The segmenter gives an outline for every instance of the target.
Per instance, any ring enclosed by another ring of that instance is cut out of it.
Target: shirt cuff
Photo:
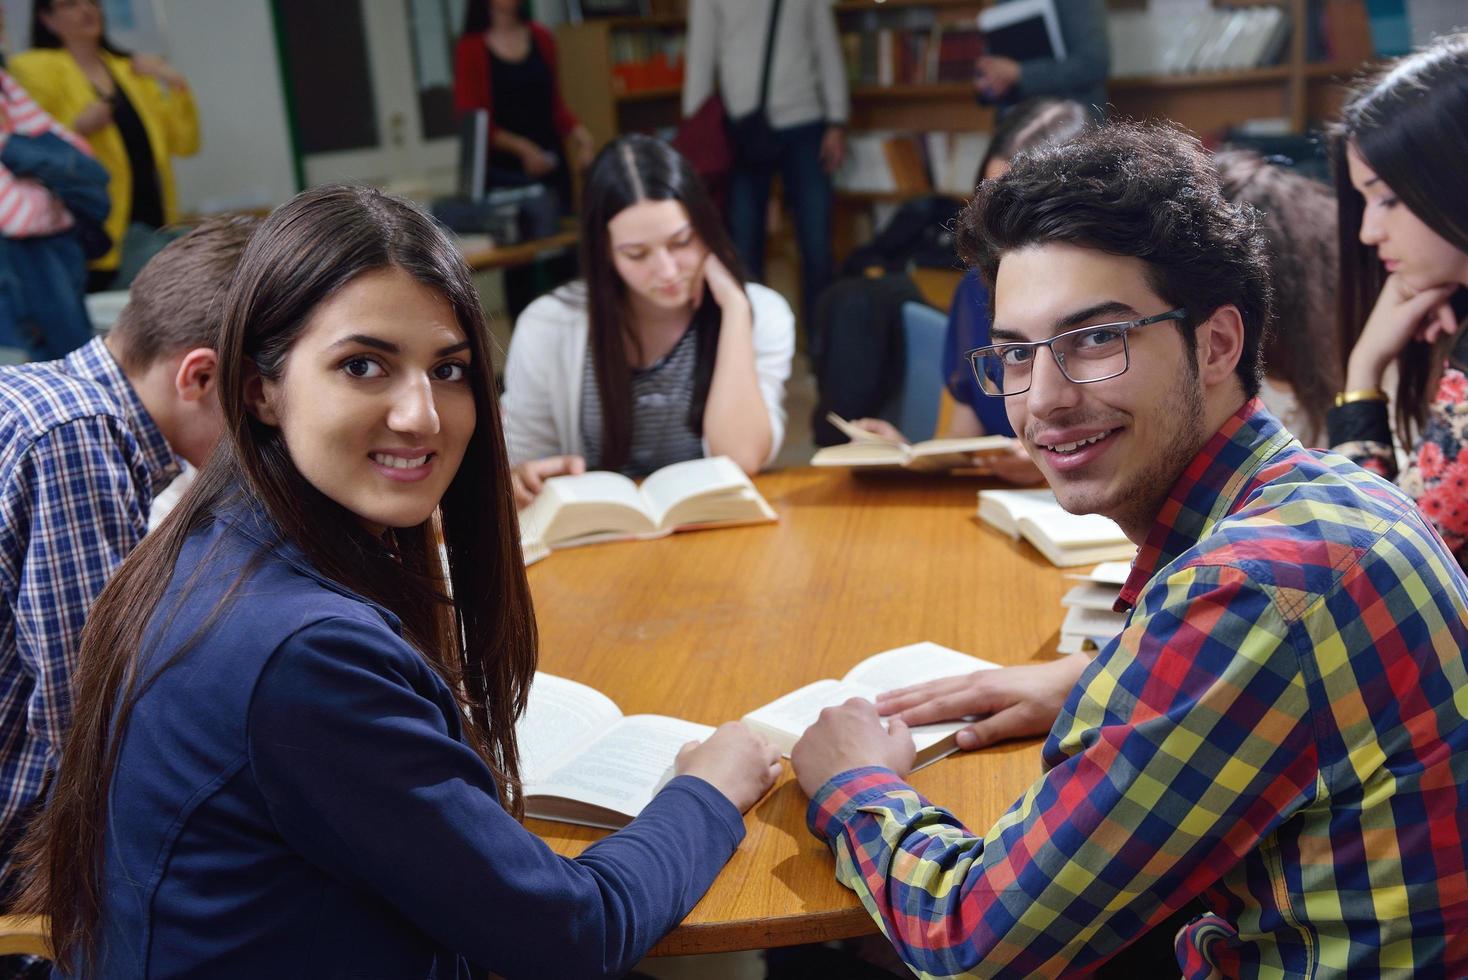
[[[680,775],[669,781],[657,797],[662,797],[672,793],[690,797],[716,821],[728,831],[732,850],[738,846],[745,836],[745,826],[742,814],[726,796],[706,781],[696,776]]]
[[[1331,408],[1327,414],[1327,440],[1332,447],[1351,442],[1375,442],[1390,445],[1392,440],[1387,404],[1378,400],[1364,400],[1349,403]]]
[[[931,805],[908,784],[892,770],[884,767],[869,766],[848,770],[832,778],[812,797],[807,812],[807,827],[814,836],[828,842],[864,805],[884,798],[896,791],[904,791],[916,795],[923,806]]]

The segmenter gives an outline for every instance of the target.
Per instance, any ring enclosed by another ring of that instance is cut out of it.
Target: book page
[[[871,698],[886,691],[936,679],[970,673],[975,670],[997,668],[996,664],[929,642],[924,641],[873,655],[860,662],[845,675],[844,681],[852,687],[870,693],[859,695]]]
[[[1069,548],[1127,542],[1127,538],[1119,526],[1112,520],[1099,514],[1072,514],[1058,509],[1054,512],[1024,516],[1019,521],[1021,534],[1033,541],[1033,535],[1040,535],[1062,548]]]
[[[634,482],[621,474],[605,471],[594,471],[578,475],[553,477],[546,481],[546,491],[553,490],[560,503],[611,502],[640,511],[644,509],[642,499]]]
[[[980,519],[1015,539],[1019,536],[1019,522],[1022,518],[1053,513],[1064,513],[1055,499],[1053,492],[1047,489],[1030,490],[983,490],[978,492],[978,515]]]
[[[588,746],[534,782],[526,781],[526,795],[552,795],[602,807],[634,818],[671,777],[677,754],[685,743],[707,739],[715,731],[712,727],[674,718],[655,715],[636,715],[623,718]]]
[[[950,454],[983,454],[1007,452],[1012,444],[1012,440],[1004,436],[985,436],[933,439],[917,443],[910,447],[910,456],[917,457]]]
[[[854,443],[872,443],[897,447],[903,447],[907,445],[904,441],[890,439],[864,429],[843,418],[835,412],[827,412],[825,418],[829,423]]]
[[[744,720],[765,735],[786,755],[806,729],[815,722],[823,708],[839,705],[854,697],[871,698],[870,691],[839,681],[827,679],[811,683],[758,708],[744,716]]]
[[[650,475],[643,481],[641,492],[645,510],[656,525],[661,525],[668,511],[681,502],[694,497],[715,492],[752,486],[751,482],[738,465],[725,456],[684,461],[662,468]]]
[[[885,466],[893,467],[902,466],[908,457],[906,447],[881,441],[854,441],[849,443],[819,448],[810,460],[812,466],[828,467]]]
[[[614,724],[623,715],[615,703],[594,688],[557,676],[537,671],[532,682],[526,710],[516,725],[516,733],[520,751],[522,779],[528,783],[552,771],[580,747],[592,743],[597,732]]]

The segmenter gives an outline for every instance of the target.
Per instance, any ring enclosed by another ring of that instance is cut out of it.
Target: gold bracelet
[[[1335,406],[1338,407],[1355,402],[1370,401],[1386,402],[1388,399],[1386,393],[1379,388],[1374,387],[1349,391],[1338,393],[1335,397]]]

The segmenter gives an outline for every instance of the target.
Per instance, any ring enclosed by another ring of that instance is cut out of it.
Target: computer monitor
[[[458,193],[461,198],[476,202],[481,201],[488,190],[489,176],[489,112],[485,109],[477,109],[464,114],[459,123]]]

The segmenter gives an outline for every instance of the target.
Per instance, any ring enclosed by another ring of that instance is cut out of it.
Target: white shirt
[[[504,374],[505,389],[501,405],[511,465],[560,454],[585,455],[585,442],[580,426],[583,370],[589,347],[590,321],[579,283],[535,300],[518,318],[510,343]],[[783,296],[766,287],[753,283],[745,286],[752,313],[755,372],[771,431],[771,446],[765,465],[773,461],[782,444],[786,419],[783,403],[785,382],[789,377],[795,342],[793,313]]]
[[[830,0],[783,0],[776,32],[767,111],[771,126],[782,129],[822,120],[843,125],[849,117],[849,96],[845,66]],[[765,44],[773,0],[690,0],[682,111],[689,117],[715,92],[715,79],[727,113],[733,119],[752,113],[758,105]]]

